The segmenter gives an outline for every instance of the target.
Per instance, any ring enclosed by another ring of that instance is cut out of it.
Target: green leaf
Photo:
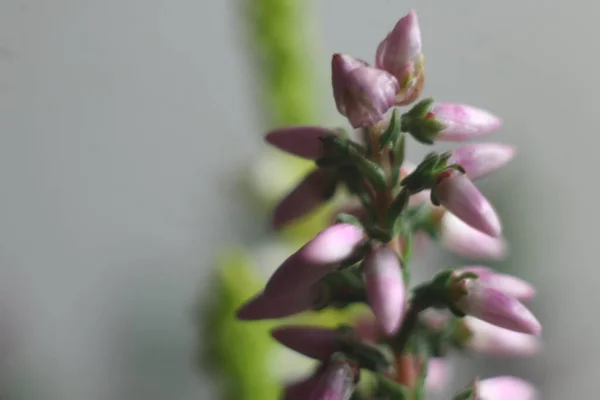
[[[345,223],[354,225],[362,228],[362,224],[359,219],[355,216],[350,214],[345,213],[341,213],[336,216],[336,221],[339,223]]]
[[[378,164],[359,153],[354,149],[350,149],[349,153],[350,157],[354,164],[357,168],[372,185],[376,190],[381,191],[386,189],[387,185],[386,178],[385,174],[383,170]]]
[[[397,109],[394,109],[391,116],[389,124],[385,131],[380,135],[379,139],[379,143],[380,149],[385,149],[390,143],[393,144],[397,141],[398,137],[401,135],[400,124],[399,118],[397,114]]]
[[[383,376],[379,375],[377,378],[377,389],[378,394],[385,396],[388,398],[396,400],[411,400],[411,394],[409,388],[391,380]]]
[[[409,191],[403,188],[392,202],[389,207],[387,213],[386,218],[387,228],[394,228],[397,219],[400,218],[408,202],[410,195]]]
[[[418,118],[416,119],[424,118],[429,112],[434,102],[434,98],[425,98],[414,105],[407,113],[411,118]]]

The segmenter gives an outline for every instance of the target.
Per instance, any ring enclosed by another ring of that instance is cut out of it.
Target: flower
[[[317,296],[309,290],[304,291],[300,291],[289,293],[283,296],[268,296],[263,293],[260,293],[250,299],[237,310],[237,318],[241,320],[255,320],[276,319],[291,316],[311,309],[315,304],[317,300]]]
[[[541,334],[541,326],[539,322],[527,308],[515,298],[506,294],[503,292],[487,286],[476,279],[467,278],[460,280],[456,286],[452,289],[459,293],[455,301],[455,306],[461,311],[467,314],[497,326],[517,332],[535,335]]]
[[[334,54],[332,61],[332,87],[337,108],[340,113],[347,117],[352,127],[356,128],[374,125],[383,119],[384,115],[394,104],[396,95],[399,89],[398,81],[389,73],[369,66],[364,62],[343,54]]]
[[[440,203],[447,209],[463,221],[472,227],[492,237],[499,237],[502,232],[502,228],[500,220],[493,207],[470,180],[467,176],[453,169],[447,169],[438,175],[433,189],[433,193]]]
[[[497,273],[492,268],[477,266],[471,266],[460,269],[463,272],[472,272],[478,275],[478,281],[486,286],[500,291],[521,301],[532,299],[535,295],[536,291],[529,283],[519,278],[510,275]]]
[[[446,211],[442,216],[439,227],[440,243],[447,249],[461,256],[476,259],[482,259],[499,260],[504,258],[508,252],[508,245],[503,237],[492,237],[470,226],[450,212]]]
[[[541,348],[541,344],[539,338],[535,336],[517,332],[496,326],[482,320],[468,316],[463,318],[463,322],[466,326],[470,334],[464,346],[468,349],[474,352],[490,356],[501,357],[527,357],[535,355]]]
[[[435,139],[443,141],[465,141],[477,138],[490,133],[496,130],[501,126],[501,122],[499,118],[484,110],[466,105],[458,104],[433,104],[426,118],[432,118],[444,125],[443,129],[437,133]]]
[[[271,131],[265,136],[265,140],[270,144],[279,149],[288,153],[310,160],[316,160],[324,156],[325,152],[324,145],[321,139],[328,135],[337,135],[337,132],[322,127],[314,126],[296,126],[277,129]]]
[[[356,248],[363,240],[364,234],[362,229],[352,224],[340,223],[324,229],[300,249],[283,262],[271,277],[267,283],[264,291],[266,295],[277,297],[295,291],[301,291],[314,284],[327,274],[333,270],[343,261],[353,255]]]
[[[448,163],[452,164],[455,163],[461,165],[464,169],[468,178],[474,180],[484,177],[490,173],[505,166],[514,158],[516,151],[514,147],[507,145],[495,143],[479,143],[463,146],[453,151]]]
[[[283,345],[308,357],[325,361],[329,359],[333,353],[340,350],[340,339],[342,334],[339,330],[310,326],[282,326],[271,331],[273,338]]]
[[[479,398],[487,400],[535,400],[539,398],[539,394],[536,388],[531,384],[519,378],[510,376],[502,376],[481,380],[478,385],[478,392]]]
[[[406,297],[400,262],[393,250],[386,246],[383,246],[370,252],[366,257],[364,261],[364,271],[368,301],[379,323],[382,327],[384,332],[389,335],[395,333],[399,327],[403,316]]]
[[[348,400],[354,391],[359,372],[358,368],[342,356],[338,358],[334,356],[327,364],[323,371],[319,374],[320,378],[313,389],[311,395],[306,399],[311,400]]]
[[[392,30],[379,45],[376,52],[376,67],[393,74],[402,87],[397,97],[396,104],[401,105],[407,105],[414,101],[420,94],[424,81],[424,60],[422,52],[422,47],[421,34],[417,16],[415,11],[411,10],[409,13],[398,21]]]
[[[306,215],[329,199],[332,180],[329,169],[318,168],[312,171],[285,196],[276,206],[272,218],[272,224],[275,229],[280,229],[291,222],[296,220]]]

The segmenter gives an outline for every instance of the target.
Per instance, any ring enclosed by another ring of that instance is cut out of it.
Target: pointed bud
[[[305,311],[312,309],[317,300],[316,295],[309,290],[305,290],[286,294],[278,297],[267,296],[263,293],[260,293],[248,301],[237,310],[237,319],[248,321],[253,320],[261,320],[282,318],[298,314]]]
[[[324,361],[328,360],[332,354],[340,350],[340,339],[343,334],[340,330],[309,326],[282,326],[271,331],[273,338],[283,345],[299,353],[311,358]]]
[[[294,155],[311,160],[316,160],[324,156],[325,152],[324,146],[322,138],[329,135],[337,135],[337,132],[322,127],[314,126],[297,126],[295,127],[289,127],[273,130],[266,134],[265,139],[268,143],[281,150]]]
[[[473,228],[451,213],[446,211],[441,218],[439,231],[441,244],[447,249],[460,256],[475,259],[481,259],[500,260],[506,257],[508,253],[508,245],[504,238],[492,237],[485,234]]]
[[[315,389],[320,377],[318,373],[312,375],[305,379],[292,384],[286,386],[284,392],[283,400],[306,400],[311,394]]]
[[[532,313],[522,304],[515,298],[495,289],[487,287],[476,280],[472,279],[465,279],[458,282],[456,289],[464,294],[458,295],[454,305],[461,311],[467,314],[497,326],[517,332],[535,335],[541,334],[541,325]]]
[[[320,374],[320,378],[315,388],[307,400],[348,400],[354,391],[359,372],[358,367],[343,357],[334,357],[327,365],[324,371]]]
[[[328,200],[332,196],[333,178],[330,171],[326,169],[316,169],[310,173],[293,189],[279,202],[274,211],[272,219],[272,224],[275,229],[280,229],[286,225],[308,214]]]
[[[460,147],[452,152],[452,156],[447,163],[452,164],[458,164],[463,167],[469,179],[474,180],[484,177],[490,173],[505,166],[512,160],[516,153],[516,149],[508,145],[493,143],[477,143]]]
[[[352,224],[341,223],[330,226],[319,233],[310,241],[281,264],[267,283],[265,289],[265,294],[272,296],[284,295],[290,292],[302,290],[313,285],[330,272],[339,266],[341,262],[352,256],[359,244],[363,241],[364,233],[362,229]]]
[[[424,81],[424,60],[422,52],[422,47],[421,34],[417,16],[413,9],[409,13],[398,21],[393,29],[379,45],[376,52],[376,67],[386,71],[395,76],[401,87],[397,99],[397,105],[406,105],[412,103],[420,94]]]
[[[471,266],[460,269],[461,272],[472,272],[478,275],[478,281],[485,286],[498,290],[521,301],[531,300],[536,294],[535,288],[527,282],[517,277],[510,275],[498,273],[491,268],[478,266]]]
[[[479,383],[479,391],[478,393],[481,399],[490,400],[536,400],[540,398],[538,390],[531,384],[519,378],[510,376],[502,376],[481,380]]]
[[[464,345],[467,349],[483,355],[498,357],[529,357],[538,353],[542,347],[538,337],[505,329],[491,324],[476,318],[467,316],[462,319],[470,333],[468,340]]]
[[[501,125],[500,119],[488,112],[481,109],[459,104],[435,104],[429,111],[428,118],[434,119],[445,126],[442,130],[437,133],[436,140],[447,141],[466,141],[474,139],[490,133],[498,129]]]
[[[448,169],[437,175],[433,193],[440,203],[447,209],[470,226],[484,233],[494,237],[499,237],[502,233],[502,228],[500,220],[495,210],[489,202],[470,180],[463,174],[453,169]]]
[[[342,54],[334,54],[332,61],[332,83],[335,101],[338,111],[343,115],[347,117],[351,125],[356,128],[374,125],[383,119],[384,115],[394,104],[396,95],[399,89],[397,79],[385,71],[370,67],[364,62]]]
[[[364,261],[364,271],[368,301],[379,323],[386,334],[391,335],[397,331],[401,323],[404,311],[406,296],[401,267],[398,257],[393,250],[386,246],[382,246],[368,254]]]

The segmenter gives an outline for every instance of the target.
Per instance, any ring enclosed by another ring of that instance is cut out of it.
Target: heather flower
[[[452,156],[449,161],[449,163],[459,164],[465,171],[468,178],[473,181],[486,176],[490,173],[503,167],[511,161],[517,152],[514,147],[507,145],[495,143],[478,143],[460,147],[452,152]]]
[[[387,71],[396,77],[401,86],[401,90],[397,97],[397,105],[404,105],[408,104],[415,100],[419,95],[424,82],[424,64],[422,51],[421,34],[417,16],[415,11],[411,10],[407,15],[399,20],[393,29],[379,45],[376,52],[376,67]]]
[[[479,398],[487,400],[534,400],[539,399],[539,394],[536,388],[529,383],[519,378],[510,376],[502,376],[481,380],[478,385],[478,392]]]
[[[281,264],[267,283],[265,289],[265,294],[269,296],[278,296],[295,291],[301,291],[314,284],[337,267],[343,261],[353,255],[357,247],[363,240],[364,234],[362,229],[352,224],[341,223],[330,226],[319,233],[300,249]]]
[[[427,115],[428,119],[434,119],[443,125],[443,129],[436,134],[436,140],[447,141],[468,141],[486,135],[495,131],[500,128],[501,122],[499,118],[484,110],[466,105],[456,104],[434,104]]]
[[[268,296],[261,292],[249,300],[238,309],[237,314],[237,318],[241,320],[261,320],[282,318],[298,314],[313,308],[317,301],[317,295],[309,289],[293,292],[277,296]]]
[[[444,247],[458,255],[474,259],[482,259],[499,260],[504,258],[508,252],[508,245],[503,237],[492,237],[470,226],[453,214],[446,211],[441,218],[439,230],[440,242]]]
[[[433,192],[438,201],[447,209],[470,226],[480,231],[493,237],[499,237],[502,232],[502,228],[500,220],[493,207],[470,180],[463,174],[455,170],[448,169],[437,176]]]
[[[317,160],[325,155],[325,149],[322,139],[329,135],[337,135],[336,131],[330,130],[325,128],[314,126],[297,126],[282,128],[271,131],[265,136],[265,140],[270,144],[283,151],[310,160]]]
[[[286,385],[284,392],[283,400],[306,400],[311,394],[314,390],[319,380],[320,376],[318,374],[314,374],[300,381],[296,382],[292,384]]]
[[[401,266],[397,255],[388,247],[384,246],[372,251],[365,259],[364,264],[364,270],[367,295],[369,303],[378,321],[386,334],[392,334],[396,332],[399,327],[403,315],[405,300],[405,289],[401,270]]]
[[[541,325],[529,310],[515,298],[504,293],[496,289],[488,287],[474,279],[463,279],[455,289],[463,293],[458,294],[455,303],[457,309],[467,314],[485,321],[497,326],[517,332],[538,335],[541,333]]]
[[[283,345],[308,357],[325,361],[329,359],[331,355],[340,349],[340,340],[342,333],[338,330],[309,326],[283,326],[275,329],[271,331],[273,338]]]
[[[384,115],[394,104],[399,87],[397,80],[387,72],[369,66],[364,62],[343,54],[335,54],[332,59],[332,83],[334,96],[337,108],[340,113],[347,117],[352,127],[356,128],[374,125],[383,119]]]
[[[478,266],[463,267],[460,271],[467,272],[472,272],[478,275],[478,281],[482,284],[490,288],[493,288],[500,291],[521,301],[532,299],[535,295],[535,289],[527,282],[519,278],[510,275],[498,273],[491,268]]]
[[[332,178],[329,170],[320,168],[311,172],[277,204],[273,213],[272,224],[275,229],[280,229],[284,226],[306,215],[321,205],[331,197],[331,190]]]
[[[507,329],[499,327],[479,319],[467,316],[462,319],[469,332],[469,337],[464,346],[468,349],[474,352],[485,355],[499,357],[528,357],[537,354],[541,348],[541,344],[538,337],[531,335],[517,332]]]
[[[316,384],[311,394],[307,399],[310,400],[348,400],[352,394],[355,388],[356,381],[358,377],[358,369],[346,359],[342,357],[333,357],[324,369],[320,374],[320,379]]]

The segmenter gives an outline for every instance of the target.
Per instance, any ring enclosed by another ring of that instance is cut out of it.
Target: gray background
[[[237,222],[246,220],[244,207],[231,196],[230,182],[235,171],[259,153],[261,126],[253,108],[254,93],[246,53],[242,50],[235,2],[200,0],[0,0],[0,278],[10,325],[14,323],[18,364],[33,383],[23,398],[68,399],[211,399],[212,385],[192,370],[195,334],[189,311],[198,290],[210,297],[210,283],[206,280],[213,249],[242,237]],[[313,35],[323,38],[315,65],[324,78],[323,96],[328,96],[329,54],[337,50],[372,60],[376,44],[409,7],[417,6],[423,31],[428,73],[426,92],[442,101],[464,102],[491,109],[506,120],[503,130],[490,139],[516,144],[520,155],[512,165],[481,185],[499,206],[513,250],[508,265],[539,286],[540,295],[533,307],[545,326],[546,353],[536,360],[512,362],[492,369],[522,374],[542,385],[545,399],[594,398],[600,384],[597,338],[597,215],[595,159],[600,121],[597,111],[599,4],[591,1],[437,1],[425,2],[322,0],[310,2],[315,15]],[[326,102],[332,123],[340,122],[331,103]]]

